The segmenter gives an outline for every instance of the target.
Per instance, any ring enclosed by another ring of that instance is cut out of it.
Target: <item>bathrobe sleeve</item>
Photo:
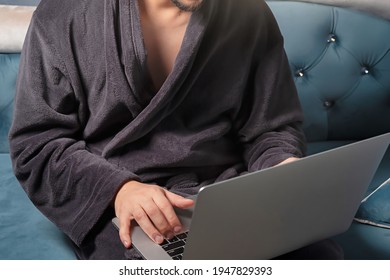
[[[252,73],[248,88],[244,96],[240,110],[235,122],[237,128],[239,140],[243,146],[243,156],[249,171],[254,171],[273,166],[290,157],[303,157],[305,152],[305,138],[301,127],[303,120],[303,115],[295,86],[284,49],[283,39],[276,22],[268,7],[264,4],[262,8],[264,11],[264,15],[258,24],[259,28],[254,33],[255,37],[257,33],[257,40],[253,62]]]
[[[72,81],[62,58],[57,51],[56,43],[47,37],[47,32],[38,19],[34,15],[27,35],[21,58],[15,103],[14,120],[9,137],[10,141],[11,155],[16,175],[27,194],[40,211],[51,220],[79,246],[110,204],[119,187],[128,180],[137,179],[136,175],[108,162],[105,158],[89,152],[83,137],[83,130],[87,116],[87,111],[83,95],[75,93],[75,87],[80,88],[79,81]]]

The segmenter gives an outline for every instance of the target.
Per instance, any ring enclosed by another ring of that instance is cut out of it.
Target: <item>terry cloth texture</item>
[[[39,209],[65,233],[88,258],[137,258],[133,250],[127,251],[125,255],[110,221],[114,214],[110,204],[118,190],[125,181],[134,180],[157,184],[181,195],[196,194],[200,186],[274,165],[291,156],[302,157],[304,152],[304,138],[301,128],[303,116],[283,46],[283,40],[274,18],[263,0],[231,0],[205,1],[202,8],[192,14],[183,42],[172,71],[161,88],[156,92],[151,91],[137,0],[107,0],[103,1],[83,0],[43,0],[34,13],[22,54],[15,103],[15,116],[10,135],[10,145],[15,173],[29,197]]]

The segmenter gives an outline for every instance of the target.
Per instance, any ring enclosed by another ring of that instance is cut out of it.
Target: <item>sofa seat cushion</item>
[[[355,217],[355,220],[359,221],[359,222],[382,227],[390,229],[390,178],[386,181],[362,201],[362,203]]]
[[[344,233],[333,238],[337,242],[342,246],[344,251],[345,259],[352,259],[365,260],[369,259],[374,260],[390,260],[390,230],[385,228],[373,226],[356,222],[353,222],[350,228]]]
[[[76,259],[69,240],[48,220],[38,211],[30,201],[14,176],[10,158],[8,153],[2,153],[0,156],[0,214],[0,259],[6,260],[13,259],[19,260],[40,259],[50,260],[53,259]]]

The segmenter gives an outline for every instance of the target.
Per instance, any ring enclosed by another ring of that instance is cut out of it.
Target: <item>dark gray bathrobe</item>
[[[301,128],[302,114],[283,47],[283,41],[274,19],[263,0],[209,0],[192,16],[173,70],[163,85],[157,92],[151,87],[146,64],[147,52],[144,47],[137,0],[43,0],[34,14],[22,53],[15,105],[15,117],[10,136],[11,153],[16,176],[35,205],[77,245],[79,256],[83,258],[134,258],[138,256],[131,250],[125,251],[109,220],[115,215],[110,205],[119,187],[126,181],[135,179],[147,183],[154,183],[184,195],[195,194],[200,186],[273,165],[289,157],[303,155],[304,143]]]

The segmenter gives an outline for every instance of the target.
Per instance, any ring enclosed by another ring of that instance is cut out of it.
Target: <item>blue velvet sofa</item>
[[[349,8],[290,1],[267,1],[274,13],[285,39],[285,45],[306,118],[304,128],[309,144],[309,154],[315,153],[390,131],[390,38],[390,22],[375,15]],[[12,120],[13,102],[20,53],[20,48],[12,50],[0,50],[0,259],[76,259],[67,238],[49,221],[36,210],[23,191],[13,174],[8,145],[7,136]],[[334,238],[343,246],[346,259],[390,259],[390,229],[382,228],[353,222],[351,228],[346,232]],[[386,154],[367,193],[369,193],[390,176],[390,149]],[[4,38],[0,37],[0,49]]]
[[[33,11],[32,7],[21,7],[0,5],[0,260],[14,259],[18,260],[39,259],[49,260],[54,259],[76,259],[69,240],[48,220],[37,210],[27,197],[14,176],[9,154],[8,133],[12,120],[13,102],[21,48],[26,30]]]
[[[332,1],[351,6],[355,2],[361,5],[354,7],[339,7],[302,2],[286,1],[267,1],[277,20],[285,41],[286,50],[305,115],[304,129],[309,144],[307,153],[312,154],[390,131],[390,36],[390,18],[383,18],[390,13],[390,6],[387,2],[388,10],[380,10],[376,4],[386,5],[385,1],[352,1]],[[347,232],[334,238],[343,246],[346,259],[390,259],[390,229],[382,228],[354,222]],[[389,148],[368,190],[367,195],[390,177],[390,150]],[[332,2],[328,0],[315,2]]]

